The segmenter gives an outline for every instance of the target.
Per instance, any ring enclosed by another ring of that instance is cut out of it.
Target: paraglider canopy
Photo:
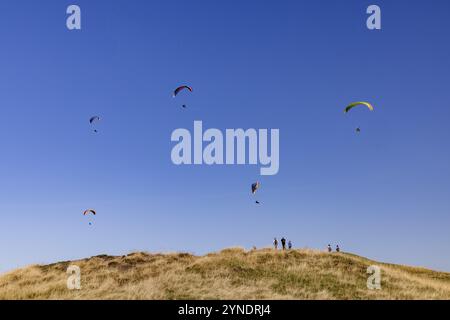
[[[355,102],[350,104],[344,109],[344,113],[347,113],[352,109],[357,106],[361,106],[359,105],[366,106],[370,111],[374,111],[374,109],[372,105],[368,102],[361,101],[359,102]]]
[[[253,183],[251,187],[252,193],[253,194],[255,194],[258,189],[260,188],[260,183],[258,182],[254,182],[256,183]]]
[[[92,117],[91,117],[89,121],[91,123],[89,124],[93,124],[95,121],[99,121],[100,119],[100,117],[98,116],[94,116]]]
[[[173,93],[173,97],[176,97],[181,91],[185,90],[185,89],[190,91],[191,92],[193,91],[192,87],[186,85],[182,85],[184,86],[181,86],[175,89]]]
[[[85,216],[91,213],[91,214],[96,215],[96,211],[92,209],[88,209],[84,211],[83,214]]]

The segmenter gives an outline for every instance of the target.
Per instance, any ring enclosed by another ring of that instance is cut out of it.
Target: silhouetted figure
[[[289,250],[293,249],[292,248],[292,243],[289,239],[288,246]]]
[[[338,244],[336,247],[336,252],[340,252],[340,249]]]
[[[286,239],[284,237],[281,239],[282,249],[285,250],[286,248]]]
[[[273,243],[275,250],[277,250],[278,246],[278,241],[275,237]]]
[[[332,252],[332,249],[330,244],[328,244],[328,252]]]

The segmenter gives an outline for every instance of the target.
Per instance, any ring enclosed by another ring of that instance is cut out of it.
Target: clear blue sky
[[[252,1],[62,1],[1,1],[0,6],[0,272],[32,263],[45,263],[100,254],[123,254],[133,250],[162,251],[186,251],[199,254],[232,246],[269,246],[274,236],[290,238],[296,247],[325,248],[328,243],[341,245],[344,250],[382,261],[423,266],[450,271],[450,125],[449,90],[450,52],[449,1]],[[202,120],[206,128],[280,128],[280,170],[277,176],[259,176],[259,166],[174,166],[170,160],[171,132],[178,127],[192,129],[194,120]],[[82,8],[82,31],[67,31],[65,8],[74,2]],[[366,27],[366,7],[377,3],[382,9],[382,31],[369,31]],[[377,110],[372,113],[362,108],[346,116],[342,111],[347,103],[359,100],[371,101]],[[170,92],[180,84],[191,84],[195,92],[173,100]],[[248,189],[256,179],[262,182],[259,198],[264,205],[255,205]],[[98,135],[93,133],[87,120],[94,114],[102,117]],[[99,212],[94,219],[82,217],[82,210],[93,207]],[[358,135],[353,131],[357,125],[364,130]],[[190,109],[179,108],[185,101]]]

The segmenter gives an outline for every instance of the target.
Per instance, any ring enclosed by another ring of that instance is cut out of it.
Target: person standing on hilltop
[[[288,249],[291,250],[292,248],[292,243],[290,239],[288,242]]]
[[[275,250],[277,250],[278,246],[278,241],[275,237],[273,243]]]
[[[282,250],[286,250],[286,239],[284,237],[281,239],[282,249]]]
[[[328,252],[331,253],[332,251],[331,245],[329,243],[328,245]]]
[[[340,250],[339,245],[336,245],[336,252],[340,252]]]

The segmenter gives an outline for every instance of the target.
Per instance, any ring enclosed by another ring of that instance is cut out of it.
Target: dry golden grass
[[[0,277],[0,299],[450,299],[450,273],[437,272],[419,268],[379,263],[354,255],[343,253],[327,253],[311,250],[295,250],[284,252],[267,249],[247,251],[239,248],[233,248],[199,257],[184,253],[162,255],[162,254],[133,253],[126,256],[99,256],[77,261],[62,262],[44,266],[32,266],[5,274]],[[367,277],[366,269],[371,265],[378,265],[382,271],[382,290],[368,290],[366,285]],[[78,265],[81,270],[81,290],[67,290],[67,271],[68,265]]]

